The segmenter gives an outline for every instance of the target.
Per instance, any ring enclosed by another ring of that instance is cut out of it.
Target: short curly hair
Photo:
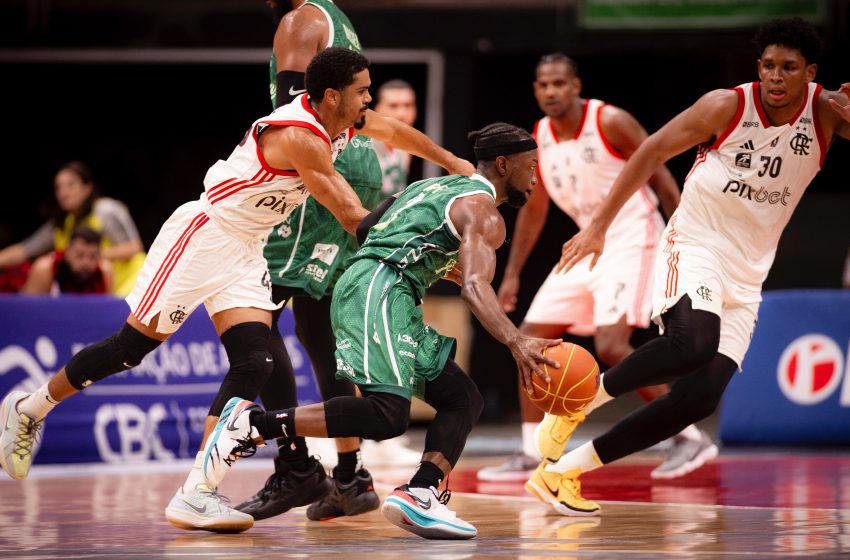
[[[332,89],[340,91],[354,82],[354,76],[358,73],[369,68],[369,61],[361,54],[345,48],[332,47],[326,49],[314,56],[306,69],[305,82],[307,92],[311,99],[317,102],[321,102],[327,89]]]
[[[793,18],[775,19],[760,27],[753,38],[753,42],[758,49],[759,57],[763,54],[766,48],[771,45],[779,45],[799,51],[808,64],[814,64],[819,62],[823,48],[823,41],[812,25],[797,16]]]

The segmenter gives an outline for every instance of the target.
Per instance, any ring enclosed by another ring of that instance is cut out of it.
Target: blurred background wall
[[[91,163],[103,193],[127,202],[148,247],[162,223],[179,204],[198,197],[206,170],[216,159],[226,157],[252,121],[270,111],[266,57],[274,31],[271,10],[260,0],[0,0],[0,93],[4,139],[2,156],[4,204],[0,204],[0,247],[22,239],[44,221],[43,210],[52,197],[52,179],[58,165],[72,158]],[[487,0],[340,0],[368,50],[425,49],[442,53],[444,66],[441,125],[444,146],[471,160],[465,132],[498,119],[530,128],[540,115],[531,91],[538,56],[560,49],[579,62],[586,97],[598,97],[628,110],[651,132],[710,90],[755,80],[757,53],[750,39],[757,24],[773,14],[802,14],[816,23],[828,45],[817,79],[829,90],[850,79],[850,1],[812,0],[665,2],[684,5],[700,19],[657,18],[651,9],[624,17],[610,10],[611,0]],[[788,227],[765,288],[838,288],[850,240],[849,143],[838,141]],[[486,419],[502,419],[516,414],[515,378],[506,370],[510,355],[473,322],[474,342],[468,351],[471,372],[489,399]],[[517,323],[575,225],[554,210],[523,277],[523,299],[514,318]],[[412,82],[419,92],[420,126],[426,122],[427,76],[422,66],[402,61],[374,66],[373,84],[401,76]],[[668,164],[679,182],[685,177],[695,154],[689,151]],[[716,17],[711,10],[726,4],[740,11],[732,18]],[[435,295],[456,295],[451,286],[435,286]],[[511,228],[515,215],[510,208],[503,210]],[[447,322],[465,323],[462,315]],[[502,248],[500,267],[508,255]]]

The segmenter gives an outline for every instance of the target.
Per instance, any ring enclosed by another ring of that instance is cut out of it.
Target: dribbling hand
[[[551,358],[547,357],[543,353],[546,348],[559,345],[564,342],[560,339],[547,339],[530,337],[521,335],[514,344],[510,345],[510,349],[517,364],[522,385],[529,394],[533,394],[532,375],[536,375],[548,384],[551,378],[539,364],[543,363],[556,369],[560,368],[560,364]]]

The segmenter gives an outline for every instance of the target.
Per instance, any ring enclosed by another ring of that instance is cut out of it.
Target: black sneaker
[[[352,516],[368,512],[377,509],[381,503],[374,489],[373,480],[370,473],[365,469],[360,469],[355,474],[355,479],[347,483],[341,483],[333,478],[333,490],[324,497],[309,506],[306,513],[308,519],[315,521],[327,520],[342,516]]]
[[[283,473],[275,472],[267,480],[263,488],[248,500],[238,505],[234,509],[250,515],[256,520],[266,519],[283,513],[293,508],[310,504],[322,498],[334,489],[333,481],[328,477],[320,462],[314,458],[310,456],[308,469],[301,471],[295,471],[290,468]],[[282,463],[276,463],[276,467],[287,469],[286,465]]]

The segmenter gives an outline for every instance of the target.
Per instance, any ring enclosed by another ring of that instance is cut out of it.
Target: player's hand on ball
[[[510,349],[517,364],[519,373],[523,386],[531,394],[533,390],[532,381],[532,375],[536,375],[549,384],[550,377],[539,364],[543,363],[555,368],[560,368],[560,364],[553,359],[544,355],[544,350],[549,347],[558,345],[562,343],[562,339],[547,339],[530,337],[521,335],[514,344],[510,345]]]
[[[588,255],[594,254],[590,264],[590,269],[592,270],[603,250],[605,237],[605,231],[598,231],[592,225],[587,228],[580,231],[563,245],[561,258],[556,268],[556,272],[561,273],[569,270]]]

